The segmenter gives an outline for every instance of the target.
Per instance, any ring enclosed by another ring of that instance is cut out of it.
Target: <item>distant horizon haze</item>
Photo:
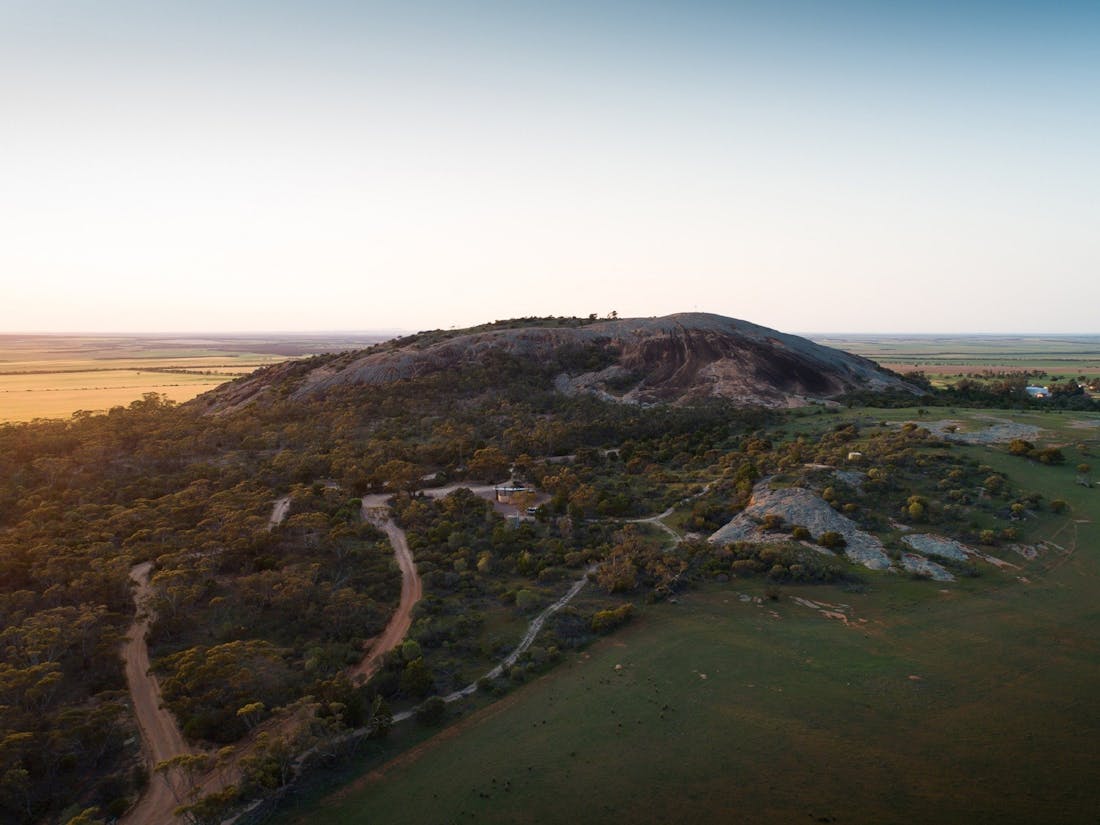
[[[491,318],[617,311],[621,317],[665,315],[664,307],[704,308],[775,329],[859,332],[882,329],[1035,334],[1100,327],[1100,50],[1100,2],[739,0],[500,2],[496,0],[391,0],[88,2],[0,3],[0,331],[423,329],[472,325]]]
[[[483,321],[463,326],[375,329],[263,329],[187,330],[183,329],[157,330],[0,330],[0,337],[40,336],[45,337],[86,336],[90,337],[215,338],[288,336],[298,338],[322,336],[382,337],[389,339],[442,330],[460,331],[493,322]],[[855,339],[898,338],[910,337],[915,338],[1100,338],[1100,332],[1067,331],[1003,332],[978,332],[956,331],[933,332],[921,331],[858,332],[849,330],[828,331],[818,330],[809,331],[776,329],[777,331],[811,339],[820,338],[851,338]],[[651,318],[664,316],[630,316],[617,319]],[[765,327],[748,318],[737,319]],[[584,318],[588,316],[550,316]],[[600,317],[600,321],[614,320]]]

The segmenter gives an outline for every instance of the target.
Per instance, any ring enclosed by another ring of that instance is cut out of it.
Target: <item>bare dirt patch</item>
[[[1080,419],[1067,422],[1068,426],[1075,429],[1087,430],[1100,428],[1100,419],[1091,419],[1085,420]]]
[[[1041,553],[1041,548],[1037,545],[1029,545],[1015,544],[1009,546],[1009,549],[1021,556],[1025,559],[1031,561],[1036,560]]]
[[[839,621],[846,626],[856,626],[866,623],[866,619],[856,619],[851,615],[852,609],[850,605],[838,603],[828,603],[795,596],[790,598],[793,602],[803,607],[818,611],[823,617],[833,620]]]

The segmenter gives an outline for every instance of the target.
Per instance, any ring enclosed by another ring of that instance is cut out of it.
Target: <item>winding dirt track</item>
[[[403,641],[411,625],[413,608],[422,596],[422,584],[407,542],[406,534],[392,521],[386,505],[387,496],[368,495],[362,499],[362,518],[376,525],[385,532],[394,550],[395,557],[402,574],[402,584],[399,605],[381,635],[376,638],[367,654],[358,665],[349,670],[349,675],[353,682],[369,680],[380,667],[382,657]]]
[[[150,575],[153,563],[146,561],[131,568],[130,577],[137,585],[135,596],[137,611],[122,651],[126,675],[135,715],[142,738],[149,783],[136,805],[121,820],[119,825],[163,825],[176,821],[173,811],[179,804],[166,782],[154,774],[155,764],[194,751],[186,743],[171,712],[161,706],[159,684],[150,667],[146,634],[155,617],[147,605],[152,593]],[[269,529],[273,529],[285,519],[289,509],[290,497],[284,496],[275,502],[269,521]],[[204,791],[219,790],[225,784],[218,775],[201,783]]]
[[[177,804],[168,786],[152,773],[157,763],[190,751],[172,714],[160,705],[160,689],[156,678],[150,670],[146,633],[154,617],[147,605],[152,592],[150,581],[152,562],[146,561],[131,568],[130,576],[137,586],[135,594],[137,612],[122,650],[127,680],[138,726],[142,736],[145,759],[149,774],[149,785],[135,807],[131,809],[121,821],[122,825],[162,825],[173,820],[172,812]]]
[[[136,599],[138,610],[123,650],[127,677],[151,776],[146,792],[121,821],[121,825],[164,825],[176,821],[173,811],[177,803],[166,783],[154,780],[151,770],[157,763],[191,751],[184,740],[171,713],[159,705],[160,686],[150,669],[145,635],[153,618],[143,606],[151,594],[150,576],[152,561],[134,566],[130,575],[137,585]],[[382,657],[403,641],[411,625],[413,608],[422,596],[422,586],[405,533],[393,522],[388,509],[389,495],[369,495],[362,498],[361,516],[384,531],[394,549],[395,557],[402,574],[402,588],[398,607],[382,634],[376,638],[361,662],[348,671],[353,681],[370,679],[380,666]],[[567,604],[582,590],[593,567],[571,586],[565,594],[534,618],[517,647],[486,675],[490,678],[496,678],[531,645],[547,619]],[[283,497],[276,501],[269,522],[269,529],[273,529],[285,519],[289,509],[290,497]],[[661,521],[672,512],[672,508],[656,516],[635,521],[652,523],[666,531],[677,541],[681,536]],[[477,691],[477,682],[444,697],[445,702],[454,702]],[[225,782],[211,774],[199,786],[206,792],[219,789]],[[463,484],[428,491],[430,498],[441,498]],[[395,715],[395,723],[411,717],[413,711]],[[473,490],[484,496],[492,487]],[[349,736],[361,735],[364,731],[352,731]]]

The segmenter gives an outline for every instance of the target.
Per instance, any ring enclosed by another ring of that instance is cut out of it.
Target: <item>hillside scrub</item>
[[[425,587],[425,598],[418,607],[410,635],[422,652],[426,684],[419,683],[423,692],[446,693],[464,686],[493,665],[511,649],[511,643],[498,632],[502,622],[516,624],[553,599],[592,562],[629,557],[632,573],[626,590],[655,587],[657,582],[648,578],[646,559],[640,557],[654,548],[631,529],[616,532],[611,526],[565,516],[510,524],[485,500],[461,488],[443,498],[402,497],[394,502],[394,510],[406,532]],[[379,692],[397,701],[417,699],[404,677],[410,664],[392,656],[374,683]],[[641,562],[642,576],[633,575],[635,558]]]
[[[761,576],[778,583],[805,583],[861,582],[861,578],[848,564],[797,544],[785,542],[767,544],[739,542],[716,548],[704,566],[705,572],[711,576],[726,574],[736,577],[748,577]]]
[[[706,535],[743,510],[761,479],[831,493],[828,505],[868,530],[888,533],[894,520],[976,545],[982,530],[1005,543],[1016,503],[1037,511],[1005,475],[981,466],[919,426],[885,427],[870,420],[834,426],[831,416],[795,417],[720,401],[642,407],[553,391],[557,371],[599,367],[599,354],[580,349],[542,363],[505,354],[381,386],[334,386],[305,400],[294,397],[296,382],[316,366],[351,362],[354,352],[266,368],[249,379],[265,383],[263,401],[209,415],[211,398],[179,407],[154,394],[106,414],[0,427],[0,819],[17,823],[47,821],[74,806],[116,816],[140,793],[139,738],[126,698],[118,645],[135,612],[128,572],[138,562],[153,561],[151,651],[166,703],[197,746],[232,742],[288,707],[307,707],[331,728],[355,726],[380,697],[406,703],[468,683],[509,652],[535,610],[597,565],[583,611],[567,608],[548,621],[535,658],[552,663],[550,650],[574,647],[592,639],[592,611],[664,597],[702,577],[757,574],[785,582],[833,581],[847,575],[843,561],[787,540],[799,524],[786,518],[766,547],[720,550],[690,539],[670,548],[668,537],[622,523],[673,508],[670,524]],[[400,578],[386,537],[360,517],[358,498],[369,491],[396,493],[391,509],[407,533],[426,590],[409,636],[420,647],[392,652],[371,684],[359,689],[341,682],[342,672],[361,657],[363,643],[383,628],[399,597]],[[436,502],[416,495],[422,484],[473,481],[478,451],[550,494],[537,519],[509,524],[486,502],[462,490]],[[285,522],[269,530],[272,503],[287,494],[292,502]]]

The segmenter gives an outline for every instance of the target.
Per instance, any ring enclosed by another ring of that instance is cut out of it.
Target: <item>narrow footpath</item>
[[[521,655],[532,645],[548,618],[563,608],[578,595],[587,583],[589,575],[597,569],[595,564],[585,571],[584,575],[573,583],[565,594],[538,614],[530,623],[526,632],[515,648],[498,664],[485,674],[483,678],[495,679],[501,676],[505,668],[509,668],[516,663]],[[444,702],[450,703],[471,695],[478,690],[478,682],[474,682],[441,698]],[[414,716],[414,711],[405,711],[394,715],[393,722],[399,722]]]

